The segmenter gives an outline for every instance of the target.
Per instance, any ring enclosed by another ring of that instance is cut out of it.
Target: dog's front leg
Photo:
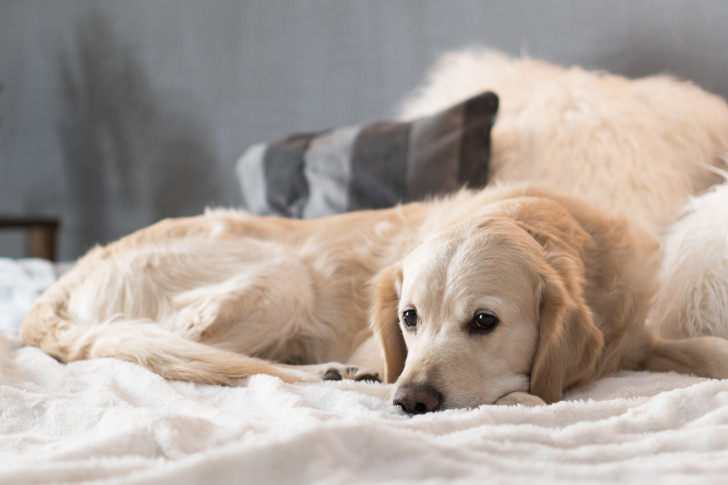
[[[299,365],[283,364],[272,364],[277,368],[282,369],[288,374],[296,377],[290,382],[311,383],[315,383],[323,381],[337,381],[342,380],[365,381],[381,382],[378,372],[362,367],[355,366],[350,364],[344,364],[333,362],[322,364]]]
[[[540,398],[527,392],[519,391],[515,391],[501,397],[495,401],[494,405],[521,405],[531,407],[547,404]]]

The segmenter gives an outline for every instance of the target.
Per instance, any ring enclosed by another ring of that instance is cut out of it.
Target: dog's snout
[[[441,399],[440,393],[432,387],[426,384],[403,384],[397,390],[393,402],[394,405],[402,407],[408,414],[421,414],[435,410],[440,405]]]

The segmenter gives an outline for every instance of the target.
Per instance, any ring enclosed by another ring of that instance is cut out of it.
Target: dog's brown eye
[[[486,333],[492,331],[499,323],[499,319],[494,315],[490,313],[484,312],[478,312],[475,316],[472,323],[472,330],[479,332],[484,332]]]
[[[417,314],[415,310],[410,309],[403,312],[402,317],[405,325],[408,329],[413,330],[416,328],[418,319]]]

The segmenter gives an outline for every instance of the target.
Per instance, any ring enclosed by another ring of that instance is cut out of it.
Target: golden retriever
[[[607,215],[577,201],[524,185],[461,192],[446,198],[382,210],[357,212],[308,221],[258,217],[235,211],[212,211],[199,217],[163,221],[108,246],[95,248],[38,300],[21,327],[22,340],[64,361],[110,356],[139,363],[167,378],[228,385],[256,373],[271,374],[289,382],[339,378],[372,378],[376,372],[386,383],[397,382],[394,403],[411,413],[488,404],[543,404],[561,400],[564,391],[622,369],[672,370],[716,378],[728,378],[728,341],[714,337],[669,341],[654,336],[644,324],[652,299],[660,247],[650,236],[631,229],[627,221]]]

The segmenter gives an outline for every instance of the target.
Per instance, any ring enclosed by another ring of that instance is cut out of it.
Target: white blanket
[[[569,393],[564,402],[537,408],[484,406],[471,410],[456,410],[410,417],[391,405],[392,386],[341,381],[309,385],[291,385],[269,376],[253,376],[244,387],[235,388],[170,382],[134,364],[107,358],[62,365],[36,348],[21,347],[11,329],[0,334],[0,484],[105,482],[109,483],[386,483],[426,482],[553,483],[725,483],[728,479],[728,383],[672,374],[626,372]]]

